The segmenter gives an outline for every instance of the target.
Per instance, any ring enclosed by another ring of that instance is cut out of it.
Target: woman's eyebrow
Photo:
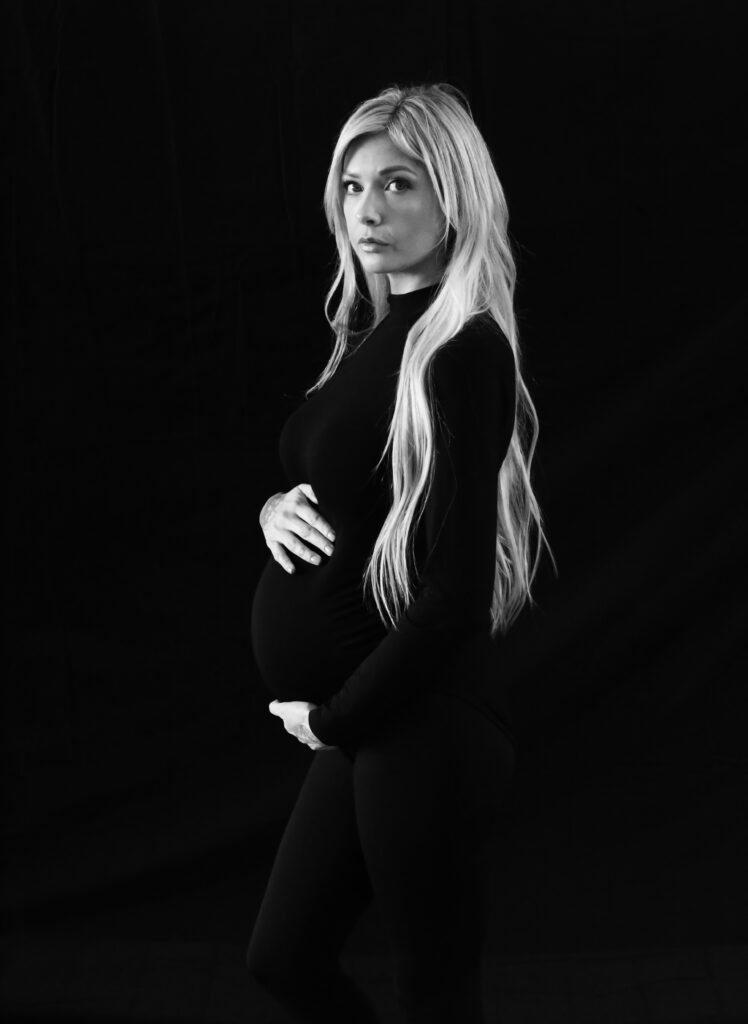
[[[379,170],[378,174],[380,177],[395,171],[405,171],[413,175],[417,175],[416,171],[404,165],[394,165],[392,166],[386,167]],[[348,176],[359,179],[360,175],[349,171],[344,171],[343,173]]]

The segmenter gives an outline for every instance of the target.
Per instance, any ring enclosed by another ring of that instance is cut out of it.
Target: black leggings
[[[406,1021],[416,1024],[484,1024],[481,960],[489,909],[489,865],[484,854],[514,772],[515,750],[510,740],[478,711],[456,697],[430,692],[403,706],[391,720],[353,748],[316,751],[282,837],[247,950],[247,964],[252,977],[301,1023],[373,1024],[381,1019],[370,999],[341,968],[338,954],[373,896],[391,945],[397,1000]]]

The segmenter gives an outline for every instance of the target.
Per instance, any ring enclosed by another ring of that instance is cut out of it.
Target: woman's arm
[[[356,740],[375,727],[397,705],[428,688],[451,654],[469,637],[489,627],[495,568],[498,474],[513,432],[515,411],[515,379],[513,355],[507,342],[494,326],[468,328],[437,352],[432,367],[433,393],[438,404],[435,434],[436,460],[433,484],[418,530],[416,552],[423,542],[426,554],[416,595],[400,618],[398,631],[392,629],[349,677],[337,693],[309,713],[309,726],[317,738],[331,746]]]

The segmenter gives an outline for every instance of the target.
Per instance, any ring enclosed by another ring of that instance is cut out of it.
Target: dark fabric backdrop
[[[545,561],[536,583],[537,610],[527,610],[502,644],[522,745],[515,790],[506,806],[504,839],[496,845],[497,947],[509,951],[745,941],[746,761],[744,517],[738,503],[745,435],[739,428],[745,378],[737,366],[745,322],[745,137],[738,4],[632,0],[628,3],[420,2],[377,8],[338,3],[14,2],[4,4],[7,182],[4,201],[11,317],[6,332],[8,670],[3,692],[3,909],[7,927],[42,927],[86,918],[101,932],[247,939],[277,841],[312,754],[270,717],[248,639],[252,588],[268,555],[256,516],[268,495],[286,487],[276,450],[279,427],[323,365],[331,341],[321,307],[335,259],[320,201],[337,129],[355,104],[392,82],[449,81],[466,90],[507,192],[519,265],[518,310],[528,376],[541,421],[536,481],[560,575]]]

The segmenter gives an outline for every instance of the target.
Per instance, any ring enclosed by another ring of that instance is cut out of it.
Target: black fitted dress
[[[517,743],[500,658],[500,637],[492,641],[489,630],[497,528],[496,490],[498,473],[512,435],[515,412],[515,374],[513,353],[505,337],[491,317],[475,317],[438,352],[432,363],[432,388],[438,411],[435,439],[437,458],[431,491],[415,536],[416,577],[413,598],[394,629],[385,627],[363,582],[364,569],[391,502],[389,458],[375,468],[386,442],[407,331],[436,295],[436,284],[389,298],[389,312],[372,333],[344,357],[332,378],[290,414],[279,437],[279,454],[289,487],[309,482],[318,500],[317,509],[336,532],[332,556],[313,547],[322,560],[317,566],[290,552],[296,571],[291,575],[270,556],[259,580],[252,603],[251,634],[255,662],[268,691],[280,701],[303,700],[320,706],[310,711],[309,727],[323,743],[350,749],[425,691],[448,693],[471,704]]]

